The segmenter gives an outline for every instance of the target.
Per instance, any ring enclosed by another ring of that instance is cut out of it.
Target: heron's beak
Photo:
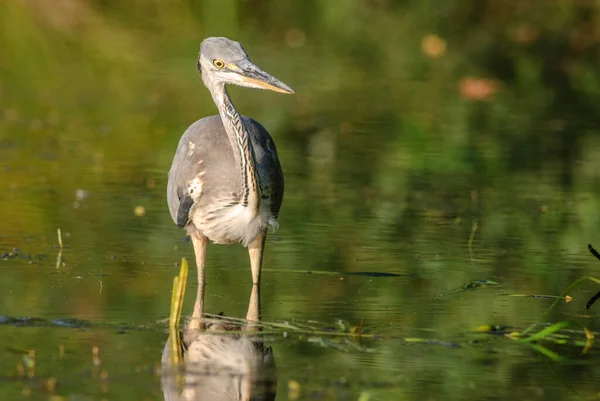
[[[246,86],[270,90],[286,94],[294,94],[295,92],[287,85],[258,67],[248,60],[243,60],[227,67],[239,74],[239,78]]]

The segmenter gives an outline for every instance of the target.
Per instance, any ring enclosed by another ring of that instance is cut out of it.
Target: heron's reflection
[[[272,349],[264,346],[262,337],[258,335],[260,314],[260,290],[258,285],[253,285],[246,318],[242,325],[234,324],[232,320],[222,319],[207,320],[206,329],[201,331],[186,328],[181,332],[177,330],[171,332],[163,351],[162,360],[162,387],[164,396],[166,401],[183,400],[208,400],[212,401],[247,400],[274,400],[276,388],[275,362]],[[183,359],[179,365],[173,363],[172,349],[180,349],[176,356]],[[172,305],[171,312],[181,313],[181,305]],[[176,335],[180,340],[172,344],[170,343]],[[177,302],[174,297],[174,302],[182,303],[182,297]]]

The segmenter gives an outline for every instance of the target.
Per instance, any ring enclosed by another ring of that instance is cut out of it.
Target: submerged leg
[[[253,322],[258,322],[260,318],[260,290],[261,270],[263,254],[266,236],[266,231],[262,231],[248,246],[251,266],[253,285],[246,318],[247,321],[244,327],[244,331],[258,331],[258,326]]]
[[[187,330],[204,330],[205,326],[203,318],[204,314],[204,301],[205,279],[205,273],[204,271],[206,259],[206,252],[208,240],[203,235],[196,233],[191,236],[195,252],[198,275],[198,284],[197,295],[191,320]]]
[[[259,233],[255,239],[248,245],[248,249],[250,258],[252,274],[253,284],[260,285],[260,277],[263,254],[266,236],[266,231],[262,231],[264,232]]]

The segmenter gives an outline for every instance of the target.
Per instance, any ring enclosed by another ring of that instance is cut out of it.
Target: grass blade
[[[539,340],[544,339],[550,335],[555,333],[571,325],[571,322],[567,321],[562,321],[546,328],[537,333],[534,334],[526,338],[517,340],[517,341],[521,342],[525,342],[527,343]]]
[[[186,287],[188,272],[189,270],[187,260],[183,257],[180,269],[180,274],[174,278],[169,321],[170,351],[171,363],[173,365],[180,365],[183,361],[182,348],[179,327]]]
[[[543,355],[556,362],[560,362],[564,359],[558,354],[541,345],[537,344],[529,344],[531,348],[537,351]]]
[[[589,276],[585,276],[580,278],[576,280],[570,285],[561,293],[561,297],[566,297],[569,292],[573,289],[578,286],[584,281],[591,281],[595,283],[600,284],[600,279],[598,279],[594,277]],[[553,310],[561,300],[563,298],[557,298],[546,311],[544,314],[547,314]]]

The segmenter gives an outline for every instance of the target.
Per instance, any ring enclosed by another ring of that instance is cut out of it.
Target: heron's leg
[[[195,252],[198,275],[198,284],[197,295],[191,321],[188,327],[188,330],[204,330],[205,326],[203,318],[204,314],[204,301],[205,279],[205,271],[206,253],[208,241],[206,237],[198,233],[196,233],[191,236]]]
[[[248,309],[246,317],[247,322],[244,327],[244,331],[257,331],[259,327],[255,324],[250,323],[252,322],[258,322],[260,317],[260,277],[262,262],[264,248],[266,236],[266,231],[262,231],[248,246],[248,248],[250,259],[253,283]]]
[[[258,327],[255,323],[259,322],[261,309],[260,302],[260,286],[256,284],[253,284],[247,313],[246,318],[247,321],[243,328],[244,331],[258,331]]]
[[[248,248],[250,258],[252,274],[253,284],[260,285],[262,259],[266,236],[266,231],[261,231],[253,241],[249,243]]]

